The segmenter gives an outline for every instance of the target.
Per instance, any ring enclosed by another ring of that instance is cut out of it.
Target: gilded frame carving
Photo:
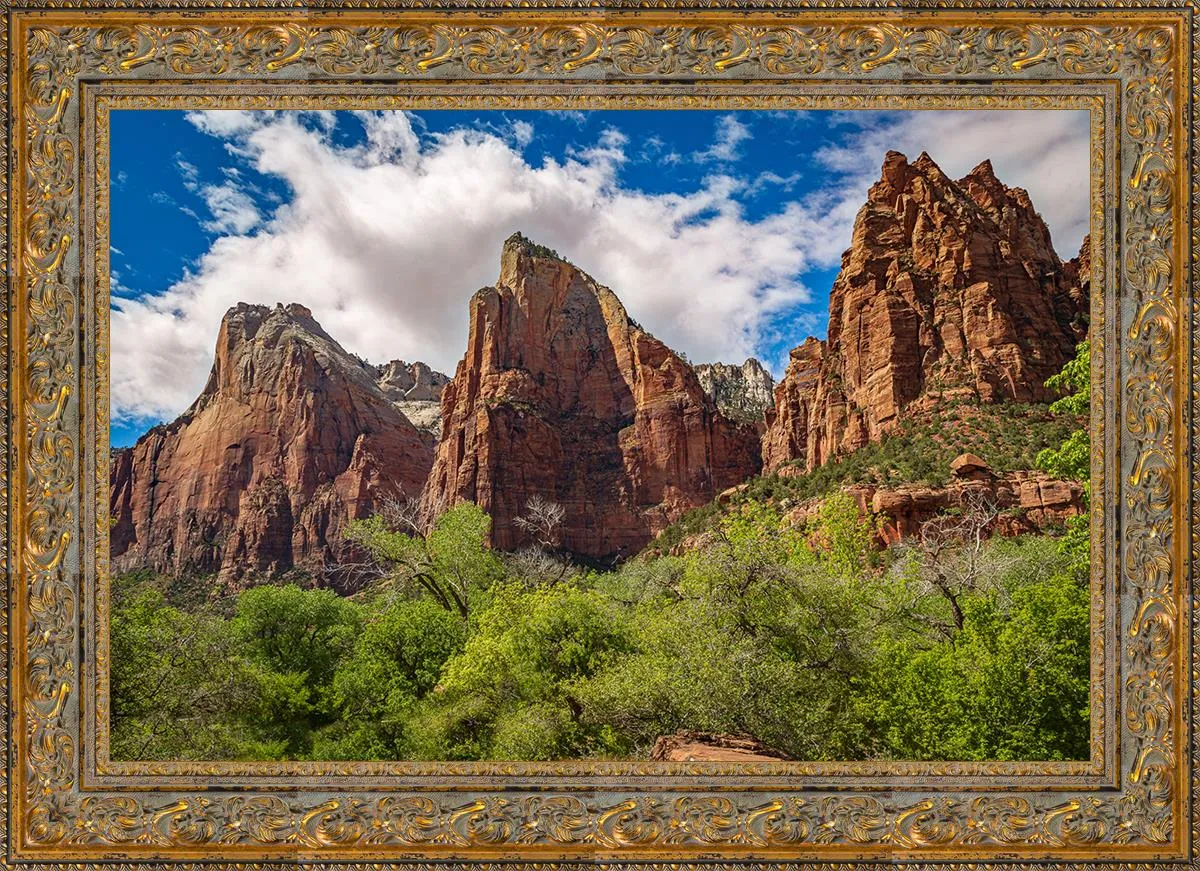
[[[789,0],[767,7],[673,8],[652,1],[597,8],[384,8],[372,2],[285,9],[265,1],[217,11],[200,4],[133,0],[5,7],[5,129],[8,135],[0,232],[9,266],[8,301],[0,335],[6,350],[7,462],[3,478],[9,606],[4,612],[8,767],[1,802],[10,862],[311,861],[789,861],[1190,863],[1199,825],[1193,737],[1197,633],[1191,575],[1200,542],[1192,483],[1197,316],[1191,300],[1198,244],[1191,217],[1200,199],[1191,152],[1199,81],[1191,66],[1195,8],[1189,4],[989,9],[978,3],[881,8],[868,13]],[[1093,112],[1092,237],[1105,239],[1093,266],[1096,353],[1094,426],[1106,448],[1094,458],[1094,531],[1092,760],[1083,763],[697,765],[593,763],[327,764],[115,763],[107,758],[106,708],[107,268],[107,112],[128,106],[434,106],[468,104],[497,106],[1076,106]]]

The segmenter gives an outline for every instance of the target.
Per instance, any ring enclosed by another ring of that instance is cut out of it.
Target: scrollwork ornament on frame
[[[380,858],[399,854],[451,858],[553,857],[690,858],[705,856],[923,858],[1051,857],[1081,854],[1132,860],[1176,856],[1185,845],[1185,763],[1190,759],[1183,713],[1190,685],[1184,638],[1194,623],[1186,584],[1198,539],[1182,532],[1200,513],[1189,498],[1183,425],[1200,406],[1195,391],[1186,417],[1181,403],[1193,385],[1181,364],[1196,322],[1185,292],[1181,208],[1200,199],[1182,153],[1183,101],[1197,86],[1183,77],[1181,14],[1127,14],[1112,10],[1075,22],[1065,15],[882,14],[872,23],[833,11],[818,14],[530,13],[476,15],[205,12],[140,16],[96,8],[80,13],[10,13],[15,23],[14,207],[11,317],[17,341],[7,484],[12,487],[13,752],[14,854],[24,858]],[[999,82],[1119,82],[1118,256],[1113,264],[1121,306],[1116,348],[1120,413],[1119,644],[1119,783],[1110,789],[890,790],[784,788],[716,793],[674,788],[632,794],[614,787],[574,791],[563,777],[545,791],[431,789],[427,791],[171,788],[127,790],[82,789],[81,767],[80,584],[93,557],[82,552],[80,398],[85,369],[108,358],[80,354],[80,325],[88,303],[73,267],[82,251],[80,110],[84,81],[153,82],[201,90],[213,80],[285,86],[373,79],[409,85],[462,81],[486,94],[487,85],[550,82],[559,93],[579,83],[680,82],[714,78],[786,88],[790,81],[872,84],[927,82],[985,88]]]

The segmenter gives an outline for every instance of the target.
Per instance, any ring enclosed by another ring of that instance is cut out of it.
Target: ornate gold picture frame
[[[8,143],[1,230],[8,267],[5,343],[7,596],[4,697],[8,762],[2,802],[9,863],[315,862],[332,865],[391,862],[684,863],[707,861],[912,863],[1113,862],[1143,867],[1191,864],[1198,826],[1194,736],[1196,653],[1192,571],[1198,545],[1193,487],[1195,331],[1195,101],[1200,85],[1193,67],[1195,7],[1185,3],[1042,7],[919,2],[854,9],[839,3],[703,4],[412,4],[399,9],[376,3],[185,3],[137,1],[5,5],[3,104]],[[961,763],[692,763],[592,761],[545,763],[127,763],[109,759],[107,723],[108,489],[109,112],[122,108],[450,108],[1083,108],[1092,114],[1092,288],[1093,408],[1093,531],[1091,760],[1081,762]]]

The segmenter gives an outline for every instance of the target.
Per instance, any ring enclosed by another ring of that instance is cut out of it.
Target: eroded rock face
[[[757,358],[749,358],[740,366],[722,363],[702,364],[694,367],[702,388],[714,401],[720,411],[732,420],[755,423],[762,421],[766,410],[773,406],[774,380]]]
[[[192,406],[174,422],[153,428],[131,448],[114,452],[111,474],[111,552],[114,571],[148,567],[177,576],[218,572],[228,582],[301,568],[318,573],[337,559],[346,522],[369,514],[381,497],[402,493],[419,495],[432,462],[432,447],[378,384],[379,372],[346,353],[300,305],[268,307],[241,304],[227,312],[220,329],[214,363],[207,385]]]
[[[1049,231],[1024,190],[1002,185],[986,160],[960,181],[951,181],[925,153],[911,165],[903,155],[891,151],[856,220],[851,244],[831,292],[828,337],[824,343],[811,338],[793,352],[787,373],[777,387],[763,442],[764,464],[769,471],[793,460],[810,469],[881,438],[908,411],[932,408],[945,399],[970,398],[983,402],[1037,402],[1054,398],[1043,383],[1067,362],[1087,330],[1087,268],[1076,260],[1064,265],[1053,251]]]
[[[450,380],[448,376],[433,370],[424,362],[407,363],[401,360],[395,360],[374,369],[377,374],[377,383],[387,397],[395,402],[409,420],[427,435],[431,447],[435,446],[441,434],[441,393]]]
[[[755,474],[760,468],[758,437],[752,427],[737,425],[720,413],[687,363],[630,319],[616,295],[568,263],[515,234],[504,244],[499,281],[471,297],[468,349],[442,399],[443,433],[421,504],[429,515],[465,499],[477,503],[493,517],[492,544],[504,550],[520,545],[525,537],[515,522],[535,494],[565,508],[562,546],[580,556],[604,558],[631,556],[684,511],[710,501],[718,492]]]

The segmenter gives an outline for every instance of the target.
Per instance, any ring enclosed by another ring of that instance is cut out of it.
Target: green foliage
[[[617,607],[596,592],[569,583],[533,589],[513,582],[494,589],[489,606],[478,616],[472,635],[460,654],[446,662],[439,692],[425,701],[416,754],[426,758],[551,759],[607,751],[612,738],[603,726],[590,728],[580,722],[578,702],[572,697],[571,684],[594,673],[606,663],[627,650],[624,622]]]
[[[1037,458],[1037,467],[1056,478],[1077,480],[1087,482],[1090,475],[1091,452],[1088,429],[1080,429],[1071,433],[1059,447],[1046,449],[1040,452]]]
[[[930,646],[918,637],[886,641],[866,676],[856,681],[859,711],[865,724],[866,743],[881,755],[909,759],[996,760],[1031,759],[1047,760],[1087,758],[1088,752],[1089,654],[1088,589],[1068,572],[1015,589],[1006,604],[998,593],[970,596],[964,600],[965,624],[952,642]]]
[[[848,493],[835,493],[823,501],[818,511],[817,518],[809,525],[812,543],[824,564],[836,576],[842,578],[856,578],[876,563],[878,555],[875,546],[877,524],[873,519],[860,513],[857,503]]]
[[[345,537],[364,549],[380,567],[389,583],[397,586],[402,594],[426,593],[445,609],[455,612],[464,619],[470,615],[472,599],[502,576],[502,563],[487,545],[491,518],[473,503],[461,503],[440,516],[425,537],[390,529],[380,515],[352,522]]]
[[[971,543],[950,537],[937,549],[916,544],[884,553],[875,548],[876,531],[846,494],[837,494],[802,529],[785,522],[777,506],[744,500],[714,520],[705,544],[680,557],[629,560],[617,570],[555,572],[553,584],[525,576],[539,561],[498,557],[485,546],[490,520],[475,505],[461,505],[441,517],[424,535],[401,533],[375,517],[352,526],[351,537],[386,575],[372,595],[353,599],[290,585],[251,588],[221,607],[204,601],[185,611],[167,601],[161,580],[147,574],[117,579],[111,628],[114,758],[530,759],[647,755],[657,737],[683,729],[749,734],[797,759],[910,758],[1080,758],[1087,755],[1088,606],[1085,565],[1047,536]]]
[[[528,241],[527,247],[532,256],[566,262],[564,258],[555,250],[539,243]]]
[[[1051,388],[1069,392],[1050,406],[1052,413],[1083,418],[1084,426],[1071,432],[1057,447],[1043,449],[1038,455],[1036,462],[1037,467],[1056,477],[1089,482],[1091,461],[1090,440],[1086,422],[1090,409],[1090,344],[1086,341],[1078,346],[1075,357],[1065,365],[1061,372],[1047,380],[1046,385]]]
[[[1085,416],[1090,413],[1090,342],[1085,340],[1077,346],[1076,354],[1064,367],[1062,371],[1047,380],[1046,387],[1062,391],[1067,394],[1052,404],[1050,408],[1052,413]]]
[[[338,668],[332,684],[333,697],[340,721],[317,736],[314,751],[315,758],[360,759],[402,759],[412,755],[407,723],[415,703],[435,688],[445,663],[463,647],[466,624],[438,604],[428,600],[398,601],[368,622],[353,651]]]
[[[329,690],[337,663],[351,648],[361,629],[361,617],[355,605],[327,589],[305,591],[291,584],[283,587],[263,586],[247,590],[238,597],[235,616],[229,626],[243,653],[259,671],[265,691],[263,700],[270,713],[268,734],[286,744],[286,752],[295,757],[309,752],[313,725],[334,716]]]
[[[852,755],[846,676],[860,669],[869,644],[865,589],[875,586],[861,565],[851,569],[843,559],[866,546],[870,527],[846,520],[838,505],[809,532],[840,543],[838,552],[812,548],[805,532],[787,527],[771,508],[756,505],[723,521],[717,543],[676,561],[670,584],[643,584],[643,597],[634,605],[631,626],[633,650],[575,689],[588,722],[610,725],[636,754],[648,752],[656,737],[684,728],[749,734],[800,759],[830,759]]]
[[[262,677],[251,665],[220,618],[208,613],[190,614],[168,605],[162,592],[137,577],[114,583],[114,607],[110,626],[112,755],[118,759],[257,759],[278,757],[285,746],[263,733],[268,714]]]

